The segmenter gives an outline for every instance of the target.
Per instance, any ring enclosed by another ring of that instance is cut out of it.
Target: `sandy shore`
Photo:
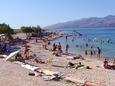
[[[67,60],[66,58],[53,56],[51,52],[42,48],[42,41],[39,41],[39,43],[29,43],[32,52],[44,52],[45,54],[43,60],[47,62],[47,64],[40,64],[33,62],[29,60],[29,61],[27,60],[26,62],[36,65],[42,69],[46,69],[54,71],[59,71],[64,73],[64,76],[67,76],[69,74],[74,74],[81,80],[89,81],[92,82],[99,83],[103,84],[107,86],[115,86],[115,73],[114,75],[115,70],[111,70],[105,69],[103,67],[103,61],[95,59],[96,58],[89,58],[89,56],[85,57],[87,56],[83,57],[87,60],[79,60],[81,59],[75,60]],[[14,63],[3,61],[1,58],[0,60],[0,66],[1,64],[0,71],[0,85],[3,86],[76,86],[76,84],[72,83],[68,83],[63,80],[59,81],[44,81],[41,77],[29,76],[28,74],[30,71],[21,67],[21,66]],[[93,69],[85,69],[85,68],[78,71],[77,72],[75,68],[67,68],[53,67],[52,64],[56,63],[63,66],[66,66],[69,61],[76,63],[81,62],[83,65],[88,66],[89,66]]]

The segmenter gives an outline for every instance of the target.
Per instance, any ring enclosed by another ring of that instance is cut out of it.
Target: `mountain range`
[[[55,29],[64,28],[92,28],[107,27],[115,27],[115,16],[113,15],[109,15],[105,17],[96,17],[84,18],[77,20],[69,21],[55,24],[48,26],[44,27],[48,29],[53,29],[51,28]]]

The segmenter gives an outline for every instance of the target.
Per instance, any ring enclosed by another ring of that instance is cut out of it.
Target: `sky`
[[[61,22],[69,21],[78,19],[82,18],[95,17],[103,17],[109,15],[115,15],[115,0],[0,0],[0,23],[6,23],[10,25],[13,28],[19,29],[22,26],[35,26],[40,25],[42,27],[46,27],[44,26],[50,25]]]

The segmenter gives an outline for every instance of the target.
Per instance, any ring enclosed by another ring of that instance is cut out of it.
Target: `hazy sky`
[[[55,24],[55,23],[67,21],[72,20],[89,17],[103,17],[111,14],[114,15],[115,15],[115,0],[0,0],[0,23],[6,22],[4,23],[10,24],[10,26],[14,28],[18,28],[23,25],[28,25],[26,26],[35,25],[39,25],[43,27],[48,25]]]

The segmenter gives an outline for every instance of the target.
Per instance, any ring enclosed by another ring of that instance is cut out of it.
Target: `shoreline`
[[[102,55],[101,53],[102,58],[106,58],[111,60],[115,59],[115,58],[114,54],[106,54],[105,50],[102,49]],[[57,40],[61,38],[63,41],[64,34],[63,36],[58,38],[57,36],[56,40]],[[79,54],[83,54],[85,52],[81,50],[77,50],[81,53]],[[95,46],[93,50],[96,48],[96,44],[93,45]],[[55,43],[55,40],[51,40],[54,41]],[[98,44],[97,47],[99,46]],[[106,47],[105,44],[104,46]],[[72,53],[74,53],[73,51]],[[64,38],[64,40],[65,40],[65,39]],[[70,38],[70,40],[71,40],[71,39]],[[63,43],[62,42],[62,44],[63,44]],[[108,46],[109,46],[109,45],[108,44]],[[101,48],[101,47],[100,46],[100,48]],[[72,49],[73,49],[73,48],[72,47]]]

